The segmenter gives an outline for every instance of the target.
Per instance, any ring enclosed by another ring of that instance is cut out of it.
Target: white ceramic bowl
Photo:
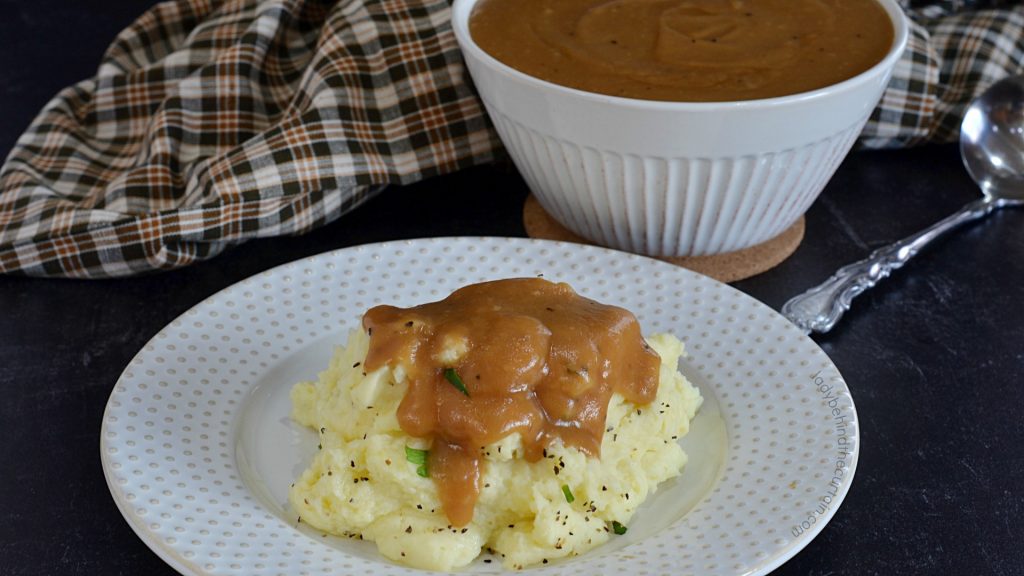
[[[791,226],[817,197],[851,147],[886,86],[892,70],[907,44],[908,24],[895,0],[878,0],[890,16],[895,32],[892,46],[883,60],[858,76],[822,89],[783,97],[747,101],[698,103],[647,101],[595,94],[561,86],[519,72],[488,55],[471,38],[467,21],[477,0],[455,0],[452,9],[453,27],[472,78],[506,148],[541,205],[563,225],[583,237],[606,246],[654,256],[708,255],[738,250],[767,241]]]

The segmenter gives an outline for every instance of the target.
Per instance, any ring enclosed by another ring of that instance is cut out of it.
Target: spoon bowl
[[[968,109],[961,124],[960,149],[965,167],[985,195],[995,198],[1024,199],[1024,76],[1013,76],[996,83],[975,100]]]
[[[789,300],[782,308],[781,313],[806,333],[830,331],[849,308],[854,297],[872,287],[902,266],[933,240],[966,223],[978,220],[999,208],[1024,205],[1024,75],[1007,77],[992,85],[967,108],[961,125],[960,152],[966,169],[983,193],[983,197],[969,203],[957,212],[928,228],[896,243],[874,251],[865,259],[841,268],[825,282]]]

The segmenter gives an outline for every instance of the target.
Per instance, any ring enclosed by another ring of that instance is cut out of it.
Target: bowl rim
[[[469,28],[469,17],[479,0],[453,0],[451,8],[451,22],[458,43],[466,59],[470,56],[480,61],[488,67],[514,81],[575,98],[587,100],[596,103],[622,107],[648,110],[706,112],[717,110],[739,111],[762,108],[775,108],[827,98],[835,94],[853,90],[877,76],[889,73],[904,52],[909,40],[909,23],[906,15],[896,0],[876,0],[886,12],[894,29],[893,42],[885,57],[865,71],[843,81],[810,91],[776,97],[746,100],[698,102],[648,100],[609,95],[586,91],[561,85],[526,74],[498,60],[482,49],[472,38]]]

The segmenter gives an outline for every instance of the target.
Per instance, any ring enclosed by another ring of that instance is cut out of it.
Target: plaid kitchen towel
[[[869,148],[901,147],[931,142],[951,142],[958,138],[962,113],[971,100],[994,82],[1007,76],[1024,73],[1024,6],[1017,0],[901,0],[911,21],[910,36],[907,49],[895,68],[889,86],[860,137],[859,145]]]
[[[491,160],[501,147],[466,79],[450,24],[448,0],[176,0],[157,5],[120,34],[103,57],[96,76],[61,91],[44,109],[18,141],[0,172],[0,271],[42,276],[109,277],[177,267],[213,256],[232,245],[254,237],[302,233],[339,217],[388,185],[403,184]],[[907,5],[914,22],[910,49],[897,67],[891,85],[861,137],[862,147],[902,146],[955,139],[962,106],[993,80],[1020,71],[1024,57],[1024,8],[1018,5],[984,6],[969,0]]]

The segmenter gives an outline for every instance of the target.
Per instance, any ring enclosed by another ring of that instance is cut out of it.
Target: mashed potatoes
[[[434,481],[417,473],[418,465],[407,460],[407,448],[428,449],[426,442],[403,433],[395,413],[406,391],[406,379],[401,367],[364,373],[362,367],[370,343],[363,331],[352,331],[347,347],[338,349],[327,370],[319,374],[319,381],[298,383],[292,391],[293,420],[319,431],[320,449],[312,463],[290,489],[289,500],[303,522],[325,532],[374,541],[383,555],[397,562],[424,569],[447,570],[467,565],[485,549],[500,555],[506,568],[518,568],[580,554],[614,537],[615,529],[627,524],[638,506],[665,480],[679,475],[688,457],[674,440],[685,435],[702,399],[698,391],[675,369],[684,345],[667,333],[647,339],[662,360],[657,398],[648,406],[639,407],[612,396],[599,460],[558,442],[547,449],[545,457],[533,463],[524,460],[518,433],[485,447],[483,484],[471,523],[453,529],[440,505]]]

